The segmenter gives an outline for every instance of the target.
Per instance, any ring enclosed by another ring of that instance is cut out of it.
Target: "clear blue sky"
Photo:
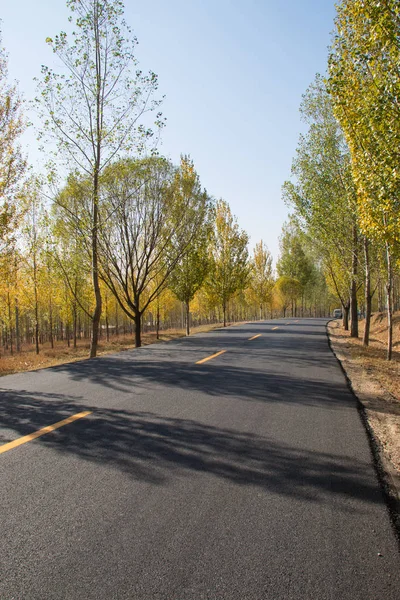
[[[159,75],[159,93],[167,95],[162,110],[167,119],[161,152],[177,163],[181,153],[191,154],[203,185],[215,198],[222,197],[229,202],[241,225],[251,235],[251,246],[261,239],[266,242],[276,261],[278,253],[278,237],[288,212],[281,199],[281,186],[290,174],[291,163],[302,127],[298,110],[302,95],[318,71],[324,73],[335,11],[334,0],[152,0],[146,1],[126,0],[126,19],[138,37],[137,57],[143,70],[151,69]],[[19,80],[21,90],[28,100],[35,95],[34,77],[39,75],[41,64],[53,65],[53,56],[44,39],[68,28],[67,18],[69,13],[63,0],[2,0],[1,12],[3,44],[8,52],[10,77]],[[34,135],[27,137],[32,162],[36,157]]]

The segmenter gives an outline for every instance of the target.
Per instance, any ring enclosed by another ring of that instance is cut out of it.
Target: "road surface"
[[[0,544],[0,600],[115,599],[156,600],[398,600],[400,596],[400,569],[399,548],[375,473],[366,433],[337,361],[328,347],[324,319],[285,320],[253,323],[87,361],[0,379],[0,475],[1,479]]]

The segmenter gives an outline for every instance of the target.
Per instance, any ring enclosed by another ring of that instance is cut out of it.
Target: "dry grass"
[[[39,355],[36,355],[34,346],[24,346],[21,352],[12,356],[6,354],[0,355],[0,376],[16,373],[40,369],[81,360],[88,358],[90,344],[88,340],[78,340],[76,349],[67,346],[66,342],[56,342],[53,350],[50,346],[50,342],[41,346]],[[98,353],[99,356],[122,351],[134,348],[134,340],[132,335],[128,334],[116,337],[112,337],[108,343],[104,338],[99,342]],[[159,342],[170,340],[186,336],[184,330],[180,329],[171,329],[160,332],[160,339],[157,341],[155,332],[143,333],[142,338],[142,344],[147,345]],[[222,327],[222,323],[210,325],[204,325],[192,328],[191,333],[205,332]],[[236,326],[241,323],[235,323]]]
[[[393,357],[392,361],[387,361],[386,357],[387,353],[387,319],[385,314],[381,313],[375,313],[372,317],[371,321],[370,338],[370,344],[367,348],[363,346],[362,339],[364,331],[364,321],[360,321],[360,339],[355,339],[350,337],[350,332],[345,331],[339,327],[335,328],[333,334],[335,343],[339,345],[341,349],[346,351],[354,362],[364,369],[367,376],[375,380],[394,397],[400,400],[400,315],[398,312],[394,317],[393,342]]]

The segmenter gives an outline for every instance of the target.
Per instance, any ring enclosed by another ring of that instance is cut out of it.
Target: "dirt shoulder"
[[[370,348],[364,348],[362,344],[363,322],[360,323],[360,339],[354,339],[349,336],[349,332],[344,331],[340,321],[336,320],[329,323],[327,328],[331,345],[347,376],[353,390],[364,408],[364,413],[369,427],[377,447],[380,462],[384,470],[384,478],[396,503],[400,508],[400,355],[398,351],[400,343],[400,316],[398,315],[395,324],[393,361],[386,361],[385,334],[385,318],[380,314],[374,316],[372,320]]]

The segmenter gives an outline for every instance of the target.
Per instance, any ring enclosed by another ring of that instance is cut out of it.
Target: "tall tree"
[[[21,109],[22,101],[15,84],[9,84],[8,79],[8,62],[6,52],[1,46],[1,35],[0,37],[0,250],[1,254],[7,250],[7,246],[11,241],[11,237],[17,226],[21,208],[18,202],[21,181],[26,168],[26,161],[22,154],[20,145],[18,141],[25,128]]]
[[[265,317],[264,313],[266,304],[271,301],[271,297],[274,281],[272,263],[272,256],[265,243],[262,240],[256,244],[253,252],[253,256],[251,261],[250,274],[250,287],[254,298],[257,302],[261,319]]]
[[[400,174],[399,170],[400,112],[399,102],[400,90],[400,6],[397,0],[387,0],[380,2],[373,0],[344,0],[337,6],[336,30],[329,62],[329,87],[333,100],[335,113],[345,133],[351,152],[353,174],[357,187],[361,227],[365,235],[383,242],[386,248],[387,276],[388,338],[387,359],[392,359],[392,345],[393,261],[400,248]]]
[[[240,229],[236,218],[232,214],[228,203],[222,199],[217,202],[215,212],[215,223],[210,255],[210,273],[207,284],[211,294],[216,296],[222,308],[224,327],[226,326],[226,317],[228,301],[239,290],[244,289],[249,274],[248,255],[248,235],[245,231]]]
[[[157,109],[159,102],[153,98],[157,85],[157,76],[152,72],[145,75],[138,69],[134,52],[137,41],[123,19],[123,3],[119,0],[67,0],[67,5],[72,12],[70,19],[76,18],[71,44],[66,33],[62,32],[53,39],[47,38],[49,44],[66,69],[66,74],[58,74],[46,66],[42,67],[42,79],[39,86],[40,94],[37,101],[45,119],[44,134],[56,143],[58,151],[70,168],[71,163],[91,181],[91,202],[87,234],[90,240],[93,288],[95,299],[95,304],[92,316],[92,335],[90,357],[96,356],[102,305],[99,274],[99,251],[98,247],[101,173],[110,162],[123,153],[141,148],[153,132],[141,119],[146,112]],[[156,126],[161,125],[159,112],[156,118]]]
[[[358,281],[359,231],[356,191],[352,176],[350,155],[341,129],[333,113],[332,103],[323,78],[318,75],[305,93],[300,110],[303,119],[308,126],[306,134],[301,136],[292,166],[292,174],[295,180],[286,182],[283,187],[283,195],[286,202],[295,208],[297,215],[318,247],[328,277],[333,281],[342,304],[346,329],[351,298],[352,324],[352,336],[358,337],[357,292]]]
[[[190,303],[203,283],[209,269],[208,250],[211,228],[210,211],[206,201],[200,203],[206,208],[202,212],[203,222],[199,222],[198,230],[181,258],[175,266],[171,274],[169,285],[179,300],[184,303],[186,315],[186,334],[190,335]],[[174,193],[181,195],[183,203],[188,203],[194,198],[203,196],[207,201],[207,193],[201,189],[199,178],[194,168],[193,162],[186,156],[182,156],[180,167],[175,176],[174,183]]]

